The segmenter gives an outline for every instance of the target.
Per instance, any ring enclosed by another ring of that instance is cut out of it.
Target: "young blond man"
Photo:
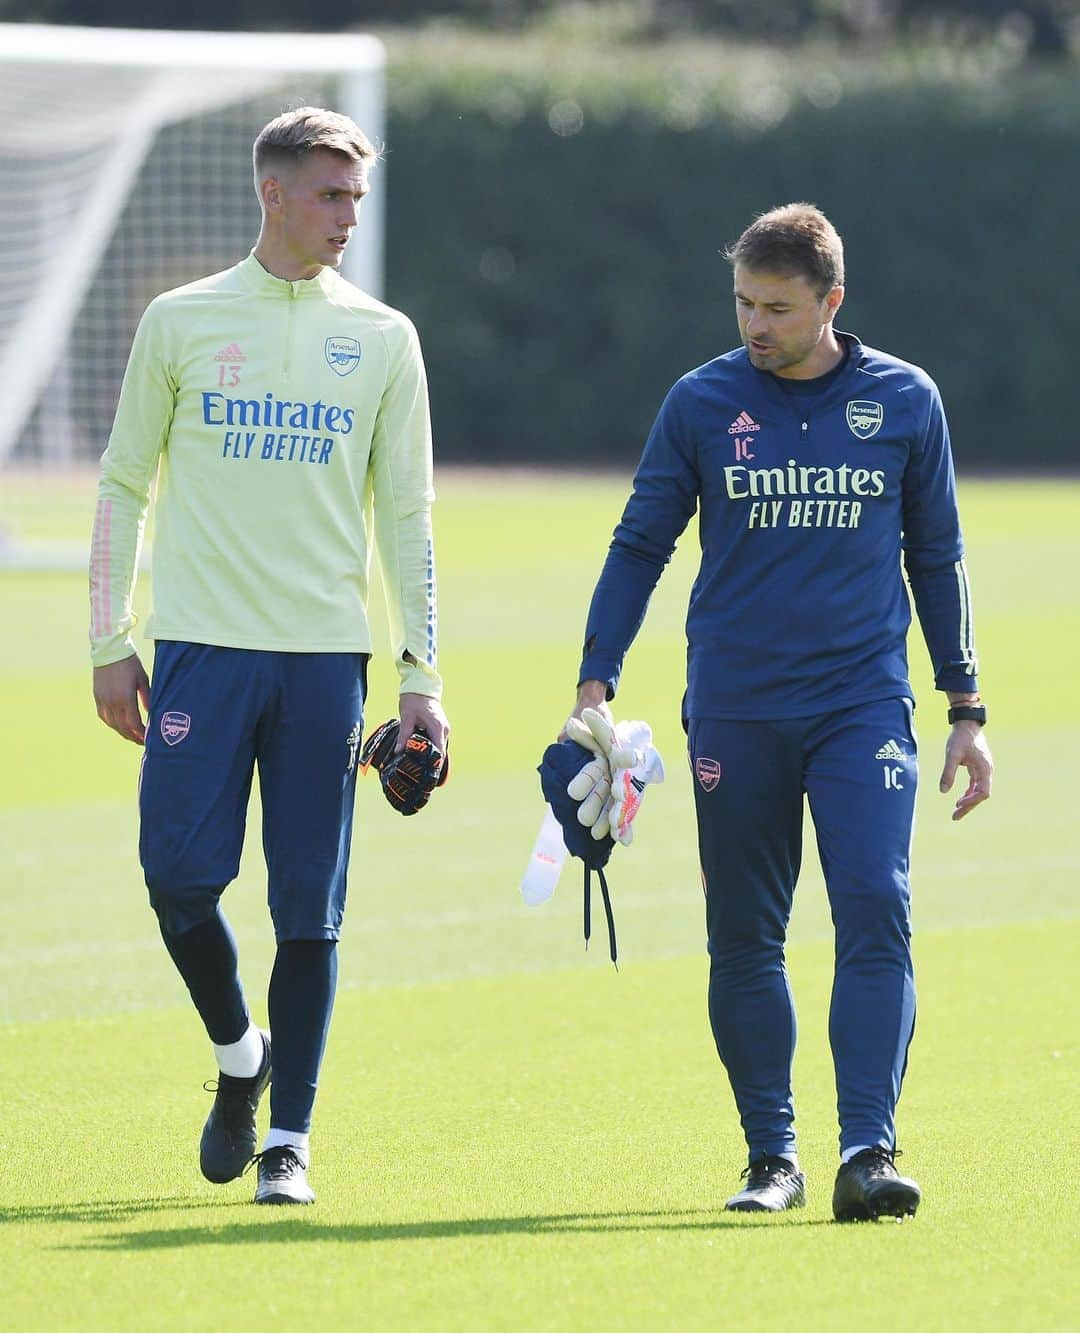
[[[139,323],[102,469],[91,558],[91,640],[97,713],[116,733],[144,747],[140,788],[140,860],[161,933],[211,1039],[219,1068],[216,1096],[199,1145],[202,1172],[216,1183],[234,1179],[258,1156],[257,1203],[312,1203],[307,1180],[311,1114],[333,1003],[371,635],[365,611],[372,540],[380,558],[399,678],[401,738],[422,728],[445,754],[448,731],[436,661],[436,598],[431,528],[432,454],[425,370],[411,321],[343,280],[338,273],[378,156],[360,129],[342,114],[307,106],[272,120],[254,141],[254,169],[263,222],[254,251],[234,267],[155,298]],[[221,893],[238,872],[250,783],[258,765],[270,907],[278,947],[268,993],[269,1034],[253,1025],[239,978],[236,942],[220,907]],[[132,595],[139,544],[156,476],[153,608],[145,633],[156,642],[151,681],[132,641]],[[270,1084],[270,1131],[256,1155],[256,1110]]]

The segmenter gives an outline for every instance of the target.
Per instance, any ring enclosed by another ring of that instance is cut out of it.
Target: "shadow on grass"
[[[782,1220],[758,1214],[719,1214],[703,1211],[668,1212],[652,1211],[589,1213],[453,1219],[410,1222],[329,1224],[297,1216],[293,1209],[276,1209],[269,1218],[260,1209],[259,1216],[241,1222],[231,1221],[219,1226],[193,1226],[118,1232],[57,1248],[67,1250],[133,1251],[178,1248],[202,1245],[233,1245],[330,1241],[361,1244],[408,1240],[457,1239],[477,1236],[631,1232],[709,1232],[736,1228],[749,1231],[765,1226],[815,1226],[832,1224],[826,1219],[790,1214]],[[84,1220],[111,1220],[89,1217]]]
[[[231,1201],[208,1198],[201,1200],[186,1195],[146,1197],[128,1200],[98,1200],[35,1205],[0,1205],[0,1225],[11,1223],[105,1223],[122,1221],[149,1213],[197,1210],[204,1211],[209,1208],[246,1206],[248,1200],[240,1199]]]

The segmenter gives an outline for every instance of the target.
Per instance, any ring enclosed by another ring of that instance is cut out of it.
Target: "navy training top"
[[[901,570],[901,554],[933,664],[937,689],[970,693],[978,690],[970,604],[947,424],[937,386],[921,369],[838,332],[847,358],[817,382],[788,381],[753,366],[742,346],[686,374],[669,391],[649,437],[590,605],[579,680],[602,679],[614,697],[626,652],[642,623],[649,598],[683,530],[699,505],[700,569],[691,592],[687,622],[688,660],[687,717],[768,719],[807,716],[877,699],[911,695],[905,641],[912,613]]]

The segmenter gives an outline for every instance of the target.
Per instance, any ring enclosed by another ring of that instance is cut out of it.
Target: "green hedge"
[[[967,466],[1074,464],[1075,376],[1080,295],[1076,258],[1080,193],[1080,89],[1075,74],[1002,74],[990,80],[976,60],[953,69],[878,68],[859,60],[831,70],[811,52],[780,65],[764,51],[731,52],[713,65],[704,53],[555,60],[463,58],[437,45],[391,63],[389,125],[388,292],[419,324],[428,360],[440,458],[594,462],[634,459],[666,388],[678,375],[737,342],[727,265],[718,254],[756,212],[792,199],[812,199],[832,217],[846,240],[849,294],[838,326],[926,367],[942,386],[958,458]]]

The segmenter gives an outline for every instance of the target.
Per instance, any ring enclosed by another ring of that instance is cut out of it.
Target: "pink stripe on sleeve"
[[[95,638],[105,637],[112,632],[110,575],[111,571],[111,499],[99,499],[96,517],[91,565],[94,596],[92,610],[92,631]]]

